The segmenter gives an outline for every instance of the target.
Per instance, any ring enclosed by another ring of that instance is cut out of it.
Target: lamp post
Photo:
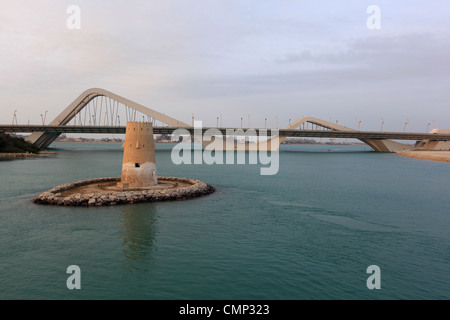
[[[408,121],[406,121],[404,125],[404,132],[406,132],[406,127],[408,123]]]
[[[43,122],[44,120],[44,126],[46,121],[46,116],[48,111],[46,110],[44,114],[44,118]]]
[[[219,125],[219,117],[217,117],[217,122],[216,126],[218,129]]]
[[[265,130],[267,127],[267,118],[265,118]]]
[[[385,123],[383,118],[382,121],[381,129],[382,133],[384,131],[383,128],[384,130],[384,125]]]
[[[289,127],[291,124],[291,119],[289,119]]]
[[[17,125],[18,124],[17,121],[17,117],[16,116],[17,110],[15,110],[13,116],[12,125],[14,125],[14,121]]]
[[[241,116],[241,130],[243,126],[242,124],[243,118]]]
[[[120,117],[121,116],[117,115],[118,121],[118,125],[120,128]]]
[[[427,126],[426,133],[428,133],[429,127],[431,123],[428,123]]]

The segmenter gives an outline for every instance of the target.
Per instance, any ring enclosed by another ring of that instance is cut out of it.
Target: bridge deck
[[[407,140],[423,140],[446,141],[450,141],[450,134],[441,134],[402,132],[386,132],[360,131],[356,130],[352,131],[313,130],[303,130],[297,129],[293,130],[279,129],[279,136],[290,137],[331,138],[376,139]],[[126,128],[121,126],[53,126],[31,125],[0,125],[0,132],[30,133],[31,132],[68,133],[93,134],[125,134]],[[265,129],[255,128],[251,130],[235,128],[202,128],[202,133],[210,129],[219,130],[224,135],[238,131],[243,130],[244,134],[251,135],[265,135],[269,136],[273,133],[271,129]],[[184,129],[188,131],[192,134],[196,132],[194,128],[153,127],[154,134],[170,134],[177,129]]]

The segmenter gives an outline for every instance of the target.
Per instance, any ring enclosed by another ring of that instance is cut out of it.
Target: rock
[[[118,182],[121,178],[100,178],[63,184],[41,194],[31,201],[34,203],[41,204],[49,204],[71,206],[92,206],[115,205],[126,203],[151,202],[178,200],[184,200],[209,194],[215,192],[215,188],[201,181],[194,179],[171,177],[160,178],[160,180],[171,181],[175,181],[172,188],[134,191],[122,191],[114,193],[101,194],[97,193],[83,194],[77,193],[70,196],[63,197],[61,192],[76,187],[89,184],[104,182]],[[185,186],[180,188],[180,183]]]

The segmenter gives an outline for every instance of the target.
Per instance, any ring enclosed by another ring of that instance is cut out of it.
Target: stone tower
[[[127,122],[125,140],[122,147],[124,148],[122,171],[121,178],[121,182],[117,185],[123,189],[130,188],[143,188],[153,186],[157,184],[157,178],[155,156],[155,144],[153,136],[153,128],[151,122]]]

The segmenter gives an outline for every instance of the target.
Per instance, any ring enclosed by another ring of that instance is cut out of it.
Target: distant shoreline
[[[60,143],[123,143],[123,141],[109,141],[91,140],[78,141],[70,140],[56,140],[53,142]]]
[[[279,145],[332,145],[336,146],[343,145],[353,146],[366,145],[363,143],[318,143],[320,142],[314,143],[294,143],[288,142],[290,143],[282,143]],[[123,141],[107,141],[95,140],[75,141],[71,140],[63,141],[59,140],[54,142],[59,143],[123,143]],[[176,144],[180,142],[166,141],[155,141],[155,143],[160,144]]]

